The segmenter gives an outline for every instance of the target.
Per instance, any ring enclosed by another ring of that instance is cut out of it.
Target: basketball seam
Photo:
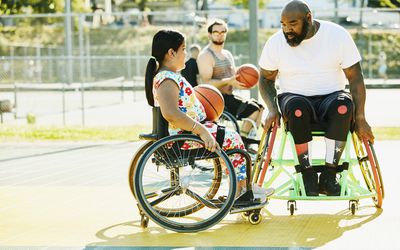
[[[214,106],[208,99],[209,98],[207,98],[201,93],[197,91],[195,92],[199,94],[205,99],[203,100],[206,100],[208,102],[215,112],[216,115],[218,115],[218,113]]]

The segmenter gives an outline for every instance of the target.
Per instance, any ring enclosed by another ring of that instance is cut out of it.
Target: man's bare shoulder
[[[232,53],[228,50],[227,49],[223,49],[222,51],[222,55],[223,53],[226,57],[227,56],[233,57]]]
[[[197,60],[198,62],[201,61],[213,62],[214,60],[214,59],[212,55],[208,49],[203,49],[199,54]]]

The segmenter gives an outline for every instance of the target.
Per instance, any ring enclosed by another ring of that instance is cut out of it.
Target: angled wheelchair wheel
[[[240,128],[238,123],[235,117],[230,113],[224,110],[220,117],[217,123],[223,126],[230,128],[234,130],[240,134]]]
[[[132,160],[130,165],[128,177],[129,179],[129,183],[130,189],[134,197],[135,197],[134,188],[134,172],[141,156],[142,156],[146,149],[147,149],[155,142],[153,141],[147,141],[142,145],[140,147],[135,153]]]
[[[206,229],[218,223],[230,210],[234,201],[236,189],[236,176],[231,162],[226,154],[222,151],[211,152],[205,149],[203,143],[199,137],[192,135],[177,135],[164,138],[156,142],[148,148],[140,158],[134,173],[134,190],[136,198],[141,209],[147,216],[162,227],[179,232],[194,232]]]
[[[378,161],[374,150],[373,145],[366,141],[362,142],[358,139],[354,132],[353,135],[353,141],[355,148],[357,157],[361,170],[363,177],[368,188],[371,192],[375,192],[377,194],[372,198],[376,207],[382,207],[382,201],[384,197],[384,188],[382,178]]]

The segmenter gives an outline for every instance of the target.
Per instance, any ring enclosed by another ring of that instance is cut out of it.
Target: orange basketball
[[[258,70],[254,65],[250,64],[244,64],[240,66],[237,71],[237,75],[238,75],[236,79],[240,82],[244,84],[246,88],[251,88],[257,84],[259,80],[260,74]]]
[[[219,118],[222,113],[224,109],[224,99],[220,91],[215,87],[211,85],[207,85],[203,84],[199,85],[194,88],[196,97],[197,97],[204,107],[206,112],[207,120],[211,121],[215,121]]]

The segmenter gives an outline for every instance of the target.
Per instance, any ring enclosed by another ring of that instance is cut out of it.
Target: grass
[[[379,141],[382,140],[400,140],[400,127],[376,127],[378,128],[373,128],[373,132],[375,136],[375,140]]]
[[[46,126],[24,125],[16,126],[6,125],[0,125],[0,142],[9,141],[9,142],[22,141],[112,141],[116,140],[131,141],[139,140],[138,136],[142,133],[149,133],[152,128],[145,126],[135,126],[101,127],[81,127],[77,126],[71,127],[62,127]],[[376,141],[385,140],[400,140],[400,127],[378,127],[373,129]]]
[[[54,141],[112,141],[116,140],[133,141],[139,140],[139,134],[144,133],[150,133],[151,128],[144,126],[140,126],[96,127],[82,127],[78,126],[66,127],[44,126],[27,125],[19,126],[2,125],[0,128],[0,141]]]

